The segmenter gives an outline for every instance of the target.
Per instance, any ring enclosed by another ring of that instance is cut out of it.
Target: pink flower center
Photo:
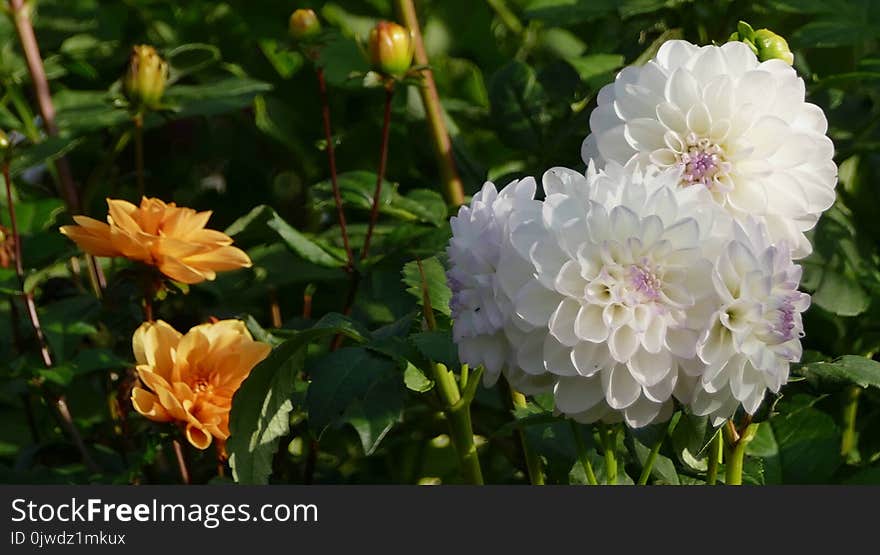
[[[730,164],[724,160],[724,151],[717,145],[712,143],[706,138],[698,139],[692,134],[687,138],[688,150],[680,156],[680,163],[683,168],[681,180],[682,185],[689,185],[700,184],[712,190],[719,188],[717,178],[722,177],[730,171]]]
[[[659,298],[662,285],[661,281],[655,274],[647,263],[646,261],[641,264],[629,266],[629,279],[630,285],[633,291],[637,292],[643,302],[654,301]]]

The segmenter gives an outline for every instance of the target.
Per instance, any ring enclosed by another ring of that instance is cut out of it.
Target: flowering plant
[[[8,419],[0,438],[0,477],[15,482],[148,483],[323,483],[740,484],[876,482],[880,457],[880,248],[876,178],[880,137],[874,10],[817,2],[574,2],[570,0],[270,3],[73,0],[40,0],[38,11],[22,0],[9,0],[0,67],[0,294],[0,353],[8,363],[0,378],[0,410]]]

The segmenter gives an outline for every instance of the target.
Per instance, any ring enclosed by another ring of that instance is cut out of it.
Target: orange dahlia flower
[[[140,383],[132,389],[131,399],[135,410],[149,419],[158,422],[178,422],[184,425],[187,439],[195,448],[206,449],[215,437],[219,441],[225,441],[229,435],[229,415],[233,395],[253,368],[269,354],[271,347],[267,344],[253,340],[243,322],[236,320],[224,320],[193,327],[184,336],[164,321],[146,322],[139,327],[133,337],[133,347]]]
[[[211,215],[210,211],[198,212],[189,208],[177,207],[175,203],[166,203],[156,198],[143,197],[139,207],[124,200],[107,199],[109,210],[107,224],[85,216],[73,216],[77,225],[62,226],[59,231],[74,241],[85,251],[95,256],[123,257],[157,267],[164,274],[175,281],[191,284],[214,279],[217,271],[232,270],[253,265],[246,253],[232,245],[232,239],[224,233],[204,228]]]

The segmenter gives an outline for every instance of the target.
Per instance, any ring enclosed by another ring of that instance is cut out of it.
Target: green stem
[[[522,24],[515,14],[511,11],[504,0],[487,0],[487,4],[494,10],[504,25],[513,33],[520,36],[524,31],[524,28]]]
[[[422,71],[423,81],[419,91],[424,108],[434,151],[443,185],[444,198],[448,204],[457,207],[464,203],[463,184],[458,172],[453,154],[452,143],[446,124],[442,108],[425,49],[418,19],[413,0],[394,0],[395,8],[401,19],[410,32],[413,40],[415,64],[428,68]]]
[[[575,442],[578,458],[584,470],[588,485],[599,485],[596,477],[584,442],[578,424],[571,420],[569,422]]]
[[[731,422],[729,421],[725,429],[729,446],[728,455],[725,468],[726,472],[726,485],[742,485],[742,475],[746,449],[748,445],[754,437],[758,427],[758,423],[752,423],[748,425],[741,435],[737,435]]]
[[[715,485],[717,481],[717,475],[719,466],[723,459],[724,442],[722,434],[720,430],[713,438],[709,447],[707,478],[707,485]]]
[[[679,415],[674,415],[669,421],[663,434],[652,448],[646,460],[638,481],[638,485],[646,485],[649,478],[663,442],[667,436],[673,432],[679,420]]]
[[[444,411],[450,426],[450,436],[458,457],[464,480],[471,484],[482,485],[483,481],[482,473],[478,455],[474,441],[470,411],[470,398],[462,397],[455,380],[454,374],[447,369],[445,365],[435,362],[431,366],[438,393],[446,407]]]
[[[841,455],[846,456],[856,447],[856,424],[858,408],[858,402],[861,391],[861,387],[854,386],[849,389],[846,402],[843,413],[843,420],[844,426],[841,443]]]
[[[599,429],[604,451],[605,464],[606,484],[613,485],[617,484],[617,474],[618,470],[615,449],[616,451],[616,431],[600,422]]]
[[[545,479],[542,462],[539,455],[529,446],[525,432],[522,428],[518,428],[517,432],[525,461],[531,485],[545,485]],[[525,396],[508,384],[508,388],[511,401],[513,408],[523,408],[527,406],[527,402]]]

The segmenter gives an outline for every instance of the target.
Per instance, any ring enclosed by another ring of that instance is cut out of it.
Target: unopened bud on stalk
[[[128,71],[123,80],[123,86],[125,94],[134,108],[140,110],[147,108],[155,108],[159,103],[164,92],[168,76],[168,63],[161,58],[153,47],[148,45],[136,45],[132,50]]]
[[[375,71],[395,77],[400,77],[405,74],[410,67],[413,57],[413,45],[411,35],[407,29],[393,22],[381,21],[371,30],[369,38],[368,49],[369,61]]]
[[[729,41],[740,41],[748,45],[761,62],[772,59],[780,59],[790,65],[793,64],[794,57],[785,39],[779,35],[766,28],[755,31],[748,23],[740,21],[738,25],[738,30],[731,35]]]
[[[793,54],[790,49],[787,42],[784,38],[768,29],[759,29],[754,36],[754,42],[758,50],[758,56],[760,60],[780,59],[792,66],[794,59]]]
[[[11,142],[5,132],[0,129],[0,151],[3,151],[7,149],[11,146]]]
[[[322,32],[322,26],[315,12],[310,9],[297,9],[291,15],[289,21],[289,32],[292,38],[297,41],[302,41],[314,38]]]

